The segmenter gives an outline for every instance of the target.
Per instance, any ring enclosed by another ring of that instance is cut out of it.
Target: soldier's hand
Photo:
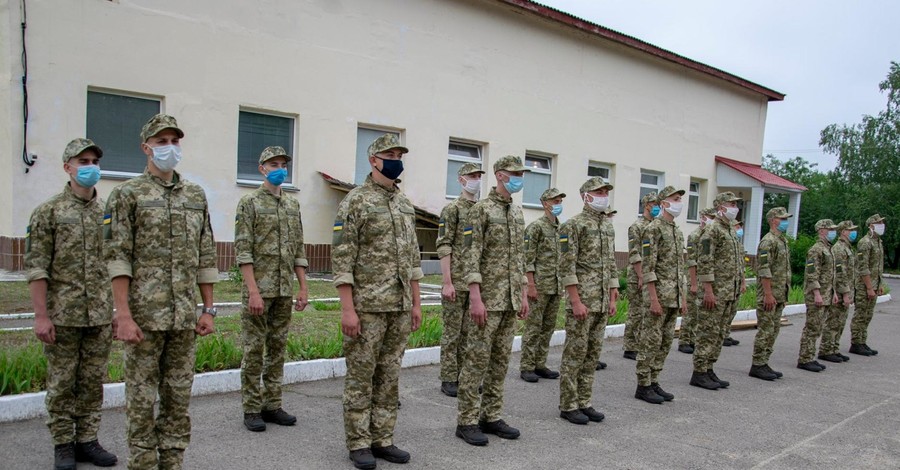
[[[308,294],[308,289],[301,289],[298,293],[295,304],[295,311],[304,311],[309,303]]]
[[[820,307],[824,305],[824,303],[821,295],[817,290],[814,294],[814,303],[815,305]]]
[[[536,301],[538,297],[538,293],[535,284],[529,283],[527,286],[527,298],[531,300]]]
[[[746,281],[744,280],[742,280],[741,287],[740,291],[742,295],[746,290]]]
[[[703,302],[703,307],[708,310],[711,310],[715,308],[717,304],[717,300],[715,296],[712,292],[708,291],[704,293]]]
[[[688,312],[688,305],[686,301],[683,301],[681,307],[681,311],[682,315],[686,315]]]
[[[658,300],[654,299],[652,299],[650,305],[650,313],[654,315],[655,316],[661,316],[662,314],[662,309],[661,305]]]
[[[523,320],[527,318],[530,312],[530,306],[527,298],[523,298],[521,307],[517,315],[519,319]],[[527,297],[526,295],[522,297]]]
[[[690,293],[695,294],[698,292],[698,285],[696,284],[691,284],[689,290],[690,288]]]
[[[877,297],[876,293],[874,289],[867,289],[867,298],[870,300],[874,299]],[[883,288],[881,288],[880,291],[883,291]]]
[[[883,286],[879,288],[879,295],[883,295],[885,294],[885,290]]]
[[[637,289],[640,290],[643,288],[643,279],[642,275],[638,275],[637,278]]]
[[[45,317],[35,317],[35,320],[33,330],[37,338],[42,342],[48,344],[55,344],[55,327],[48,317],[44,316]]]
[[[775,307],[776,303],[776,301],[773,295],[769,294],[765,294],[764,297],[764,310],[768,312],[773,311]]]
[[[358,314],[352,309],[342,311],[341,320],[341,327],[343,334],[352,338],[356,338],[360,331],[360,327]]]
[[[442,297],[447,300],[452,301],[456,301],[456,292],[455,288],[452,283],[445,283],[442,288]]]
[[[113,338],[130,344],[138,344],[145,338],[140,328],[131,317],[122,319],[114,318],[113,323]]]
[[[484,326],[486,322],[487,314],[483,303],[480,299],[470,300],[470,315],[474,323],[479,326]]]
[[[588,314],[587,307],[581,302],[574,303],[573,301],[572,305],[573,315],[576,320],[583,320],[587,318],[587,312]]]
[[[844,306],[850,306],[852,302],[851,297],[849,293],[844,293],[843,296],[843,302]]]
[[[264,302],[261,296],[258,292],[252,293],[252,291],[249,295],[248,307],[250,315],[258,316],[263,314],[264,310]]]
[[[200,336],[206,336],[210,334],[215,332],[214,321],[213,316],[207,313],[201,314],[197,324],[195,328],[195,332]]]
[[[610,299],[608,314],[609,317],[615,316],[617,312],[617,296],[615,296]]]
[[[832,299],[832,304],[836,305],[840,303],[840,299],[837,293],[834,293]]]
[[[421,306],[413,306],[411,312],[411,331],[417,331],[420,327],[422,320]]]

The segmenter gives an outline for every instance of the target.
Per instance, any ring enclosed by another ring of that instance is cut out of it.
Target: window
[[[387,133],[395,134],[399,140],[400,134],[398,132],[359,127],[357,135],[356,158],[356,167],[354,183],[358,185],[364,183],[366,178],[371,171],[371,167],[368,161],[368,147],[378,138]]]
[[[692,181],[689,186],[688,197],[688,205],[687,220],[697,222],[699,221],[699,213],[700,191],[700,183]]]
[[[659,192],[662,188],[664,184],[664,176],[660,173],[643,170],[641,171],[640,190],[638,202],[638,214],[643,213],[643,207],[640,201],[647,194],[653,192]]]
[[[160,112],[160,101],[156,99],[114,94],[89,90],[87,94],[86,127],[86,137],[98,144],[104,151],[101,167],[104,176],[131,176],[142,173],[146,166],[146,158],[139,148],[140,132],[144,124],[152,117]]]
[[[263,180],[263,176],[258,170],[260,155],[265,148],[271,146],[282,146],[289,156],[295,157],[293,152],[294,132],[294,118],[240,110],[239,115],[237,179],[254,182]],[[292,180],[292,161],[288,166],[288,175],[284,183],[290,184]]]
[[[608,182],[612,181],[611,180],[612,172],[611,166],[595,162],[589,162],[587,175],[589,178],[597,176],[601,177]]]
[[[448,148],[447,179],[446,180],[446,196],[449,198],[454,198],[458,196],[461,188],[458,182],[458,172],[460,167],[467,163],[476,163],[481,165],[482,158],[481,147],[477,145],[450,140]]]
[[[540,156],[526,153],[524,166],[531,170],[525,173],[524,177],[523,202],[524,205],[534,207],[541,207],[540,195],[551,186],[552,166],[552,158],[548,156]]]

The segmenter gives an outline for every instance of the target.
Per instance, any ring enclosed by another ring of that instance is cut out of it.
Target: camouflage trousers
[[[469,291],[457,290],[455,300],[442,299],[442,319],[443,327],[441,339],[440,378],[441,382],[459,382],[460,369],[464,359],[466,344],[466,336],[470,321],[468,313],[469,305]]]
[[[127,438],[130,455],[127,467],[132,470],[155,469],[182,469],[183,454],[190,441],[191,433],[191,421],[188,411],[194,374],[195,354],[195,332],[191,330],[144,331],[144,340],[137,344],[125,344],[125,367]],[[158,414],[154,418],[154,405],[159,396]]]
[[[873,317],[877,297],[873,299],[869,299],[866,295],[865,288],[860,289],[858,288],[856,292],[854,314],[850,322],[851,334],[851,344],[866,344],[868,327]]]
[[[688,291],[687,298],[688,309],[687,313],[682,315],[682,319],[679,332],[679,345],[693,345],[695,342],[696,319],[698,315],[700,301],[696,293]]]
[[[500,419],[503,405],[503,393],[516,323],[516,311],[488,311],[485,325],[479,326],[470,320],[465,360],[461,369],[458,393],[458,425],[474,425],[481,421],[493,422]],[[483,386],[482,394],[477,393],[479,386]]]
[[[757,331],[755,336],[752,360],[752,365],[759,366],[766,365],[773,352],[774,345],[780,332],[781,319],[785,305],[785,302],[778,302],[772,311],[765,311],[763,303],[758,300],[756,309],[757,325]]]
[[[91,327],[77,327],[55,326],[56,342],[51,345],[44,345],[44,352],[47,359],[47,392],[45,402],[49,417],[46,423],[54,445],[75,442],[89,442],[96,439],[101,420],[101,409],[103,398],[103,380],[107,374],[107,363],[112,339],[111,326],[107,325]]]
[[[284,360],[288,329],[292,316],[293,298],[286,296],[264,299],[263,315],[251,315],[248,308],[249,298],[244,299],[244,306],[241,315],[243,354],[241,366],[241,378],[242,404],[244,413],[258,413],[264,410],[276,410],[282,407],[282,387]]]
[[[670,350],[674,337],[675,324],[681,309],[677,308],[663,307],[662,315],[654,315],[648,311],[642,320],[640,334],[640,342],[637,356],[636,373],[639,386],[646,386],[659,382],[658,376],[662,370],[667,356]]]
[[[530,311],[525,323],[524,331],[522,337],[522,351],[520,363],[520,371],[532,371],[538,368],[546,368],[546,360],[548,355],[550,339],[554,331],[561,298],[559,294],[539,294],[537,300],[530,304]]]
[[[373,445],[379,447],[392,445],[394,429],[397,421],[398,387],[402,356],[410,334],[411,322],[410,312],[397,311],[393,312],[366,313],[358,312],[360,331],[355,339],[344,335],[343,348],[347,368],[342,401],[346,444],[349,451],[367,448]]]
[[[849,311],[849,306],[835,303],[830,306],[827,311],[827,317],[825,321],[821,341],[819,347],[819,355],[837,354],[840,349],[840,339],[844,331]]]
[[[726,300],[719,298],[716,305],[713,309],[707,309],[701,305],[698,310],[695,328],[695,349],[693,355],[694,372],[705,372],[713,367],[720,355],[724,339],[729,329],[736,301],[732,299]]]
[[[623,349],[626,351],[638,351],[640,344],[640,340],[639,336],[644,315],[648,314],[644,302],[642,291],[638,288],[636,283],[629,283],[627,286],[626,296],[628,301],[628,314],[626,320],[623,337]]]
[[[828,311],[831,307],[828,305],[818,307],[813,304],[806,303],[806,319],[800,342],[799,363],[806,363],[815,360],[817,342],[821,337]]]
[[[566,320],[566,337],[561,361],[560,392],[560,401],[559,410],[566,411],[590,407],[595,369],[601,352],[608,316],[606,311],[589,311],[586,320],[576,320],[572,312],[568,310]]]

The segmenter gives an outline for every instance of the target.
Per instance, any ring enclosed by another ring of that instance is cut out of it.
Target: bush
[[[795,286],[803,286],[807,251],[816,243],[816,237],[800,234],[797,239],[788,238],[788,244],[790,252],[791,263],[790,261],[792,275],[791,284]]]

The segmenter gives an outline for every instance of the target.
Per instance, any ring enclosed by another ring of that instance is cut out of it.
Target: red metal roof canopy
[[[715,156],[715,161],[725,165],[760,182],[762,184],[766,186],[798,191],[806,191],[808,188],[774,174],[764,169],[759,165],[739,161],[719,156]]]

